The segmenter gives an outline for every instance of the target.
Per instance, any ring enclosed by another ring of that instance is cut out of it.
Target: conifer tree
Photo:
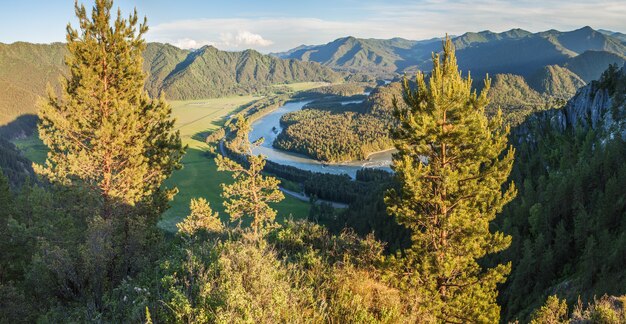
[[[8,269],[11,265],[11,261],[7,256],[7,250],[6,246],[9,242],[9,233],[8,224],[13,208],[13,198],[10,190],[8,178],[4,174],[0,167],[0,284],[6,282],[9,271]]]
[[[253,146],[260,145],[261,141],[251,144],[248,139],[248,134],[250,130],[250,125],[248,120],[239,114],[231,128],[233,136],[229,147],[236,152],[246,156],[248,167],[220,155],[215,159],[220,171],[230,171],[235,180],[234,184],[222,184],[223,191],[222,195],[226,200],[224,204],[226,211],[230,216],[232,221],[240,220],[244,217],[251,217],[254,238],[259,239],[263,228],[267,225],[271,225],[276,217],[276,211],[267,204],[284,200],[284,195],[278,188],[280,181],[276,178],[262,175],[262,171],[265,165],[265,158],[261,155],[252,154]]]
[[[191,214],[181,222],[176,225],[180,234],[188,237],[192,237],[199,231],[214,232],[218,232],[222,230],[223,226],[218,216],[218,213],[213,211],[209,203],[204,198],[192,199],[190,205]]]
[[[491,119],[486,118],[485,107],[488,102],[486,95],[490,85],[489,79],[485,79],[485,87],[479,95],[471,89],[471,77],[464,78],[458,69],[452,41],[447,37],[443,44],[443,55],[433,55],[433,69],[429,77],[419,72],[416,79],[417,85],[413,90],[405,77],[402,96],[407,107],[402,107],[394,99],[395,114],[400,126],[392,132],[397,153],[393,157],[393,167],[401,187],[388,192],[385,200],[390,214],[412,231],[412,246],[398,262],[401,286],[413,291],[417,297],[419,309],[439,322],[498,322],[500,308],[496,303],[496,285],[503,282],[510,269],[510,264],[483,269],[476,261],[486,255],[506,249],[512,240],[500,232],[490,233],[489,224],[506,203],[514,197],[516,192],[513,185],[502,191],[512,167],[514,152],[507,142],[508,127],[503,126],[501,113]]]
[[[90,19],[84,5],[74,4],[79,24],[79,30],[67,26],[67,50],[66,64],[69,68],[69,75],[62,79],[62,93],[59,99],[50,89],[46,99],[39,102],[40,112],[39,136],[50,149],[45,165],[36,167],[36,171],[56,183],[85,187],[88,191],[100,197],[103,218],[111,218],[115,207],[120,204],[132,206],[149,198],[159,191],[162,182],[179,166],[182,150],[179,134],[173,131],[173,121],[170,117],[171,109],[164,99],[150,99],[145,91],[142,53],[145,47],[143,36],[148,29],[145,21],[139,25],[136,11],[125,20],[118,9],[116,19],[111,18],[112,0],[96,0]]]

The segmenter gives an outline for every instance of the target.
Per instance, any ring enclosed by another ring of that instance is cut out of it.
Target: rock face
[[[626,105],[623,101],[617,102],[613,99],[618,95],[623,96],[623,93],[612,93],[616,89],[611,89],[598,82],[592,82],[578,90],[574,96],[569,100],[563,108],[549,110],[537,113],[531,116],[523,123],[517,127],[512,132],[519,142],[526,141],[531,143],[535,142],[532,134],[538,131],[544,131],[549,128],[558,130],[562,132],[569,128],[580,127],[603,131],[609,139],[617,135],[626,140]],[[626,79],[626,65],[616,73],[622,79]]]

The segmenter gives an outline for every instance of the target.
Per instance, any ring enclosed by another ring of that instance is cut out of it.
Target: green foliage
[[[531,324],[565,324],[569,323],[567,311],[567,304],[565,300],[561,300],[555,295],[548,297],[544,306],[534,312],[532,317]]]
[[[81,30],[68,29],[67,37],[69,54],[66,60],[70,70],[69,77],[64,80],[62,99],[58,99],[53,93],[49,93],[47,100],[41,103],[39,133],[40,137],[50,150],[45,166],[38,166],[37,171],[52,181],[64,185],[74,184],[83,186],[102,198],[103,217],[110,217],[112,206],[120,203],[132,205],[150,198],[159,191],[162,183],[178,165],[183,152],[178,133],[173,131],[173,122],[170,118],[171,109],[163,99],[150,100],[143,89],[142,52],[145,46],[142,36],[148,30],[145,22],[137,27],[138,18],[136,13],[125,20],[119,13],[114,22],[114,28],[110,26],[111,1],[98,1],[92,17],[88,18],[84,7],[76,7]]]
[[[626,237],[624,233],[625,223],[622,216],[626,207],[622,186],[626,179],[626,170],[622,162],[626,157],[626,144],[619,137],[600,145],[598,133],[581,129],[562,132],[547,129],[542,136],[537,130],[536,145],[524,142],[518,148],[512,179],[522,184],[519,197],[506,207],[497,220],[498,227],[514,237],[512,247],[501,255],[499,262],[513,261],[513,269],[510,279],[502,289],[503,316],[506,321],[515,318],[525,319],[531,309],[539,306],[536,301],[544,298],[550,290],[571,301],[580,294],[586,301],[596,294],[623,294],[626,283],[622,270],[626,257]]]
[[[493,86],[488,89],[488,97],[490,101],[487,107],[488,114],[495,116],[500,109],[507,124],[514,126],[521,124],[528,116],[535,112],[559,107],[563,105],[562,100],[556,99],[545,94],[541,94],[529,86],[526,82],[524,78],[518,75],[506,74],[496,74]],[[553,84],[549,82],[545,86],[550,86]]]
[[[564,67],[557,65],[549,65],[539,70],[535,75],[534,75],[529,78],[529,83],[540,93],[562,99],[568,99],[572,97],[580,87],[584,86],[585,82],[576,74]]]
[[[318,87],[310,90],[300,92],[293,97],[296,98],[306,98],[310,97],[317,98],[320,96],[326,96],[330,95],[339,96],[343,96],[343,97],[356,95],[364,93],[371,85],[371,83],[366,83],[348,82],[350,83],[337,84]]]
[[[401,257],[391,262],[401,286],[418,296],[417,306],[420,313],[429,314],[439,321],[468,322],[496,322],[499,317],[499,306],[494,302],[497,295],[496,285],[503,282],[510,269],[510,264],[483,269],[476,261],[486,255],[504,250],[509,246],[511,238],[500,232],[491,233],[489,227],[497,212],[515,196],[515,189],[513,185],[502,191],[513,164],[514,151],[507,143],[508,127],[504,127],[501,114],[489,120],[485,114],[489,81],[485,81],[485,88],[480,96],[471,91],[471,79],[462,77],[458,70],[452,42],[446,38],[442,60],[438,54],[433,57],[433,69],[427,86],[424,74],[417,73],[417,90],[410,89],[408,82],[404,82],[404,100],[408,108],[397,108],[395,112],[401,126],[392,132],[398,153],[393,156],[393,167],[401,189],[389,191],[385,200],[389,213],[412,232],[412,247]]]
[[[401,87],[397,82],[390,85],[376,88],[363,104],[356,104],[356,109],[349,104],[343,105],[338,103],[332,104],[327,107],[315,102],[311,103],[306,109],[286,114],[281,118],[281,124],[284,128],[273,143],[274,147],[307,155],[322,161],[336,162],[367,159],[370,154],[392,148],[392,142],[387,129],[393,127],[392,108],[392,100],[394,96],[400,94]],[[333,100],[340,101],[341,97]]]
[[[163,91],[168,99],[177,100],[183,100],[218,97],[228,95],[254,93],[260,92],[272,84],[291,82],[318,81],[333,82],[341,79],[339,74],[316,63],[302,62],[291,60],[284,60],[262,54],[251,49],[240,52],[229,52],[221,51],[211,46],[206,46],[194,52],[185,51],[185,59],[166,66],[151,66],[149,84],[153,85],[148,89],[153,97]],[[160,53],[154,57],[172,57],[168,52],[178,50],[166,45],[159,48]],[[159,79],[165,76],[162,81]]]
[[[267,226],[272,226],[277,212],[267,204],[284,200],[284,195],[279,189],[279,180],[273,177],[263,175],[262,172],[265,165],[265,158],[261,155],[256,156],[252,154],[251,147],[248,138],[250,127],[249,121],[240,114],[231,130],[234,134],[234,138],[229,143],[230,147],[234,148],[236,152],[245,154],[248,166],[246,167],[220,154],[216,159],[219,171],[227,171],[232,172],[232,177],[236,181],[232,184],[222,184],[223,195],[225,199],[224,205],[232,221],[240,221],[244,217],[251,217],[254,238],[258,240],[262,235]]]
[[[594,298],[585,308],[579,298],[578,303],[574,308],[571,317],[568,317],[568,307],[565,300],[560,300],[555,294],[547,299],[545,305],[538,309],[533,313],[532,324],[547,324],[590,323],[615,324],[626,322],[626,316],[625,305],[626,297],[618,298],[606,295],[599,299]]]
[[[2,172],[7,178],[11,187],[15,188],[18,187],[28,179],[32,179],[34,174],[31,166],[32,162],[25,158],[16,147],[14,144],[0,137],[0,168]]]
[[[217,232],[221,231],[223,226],[219,218],[217,213],[214,213],[209,204],[203,197],[198,199],[191,199],[190,206],[191,214],[182,221],[176,225],[180,234],[188,237],[192,237],[200,231],[211,232]]]
[[[305,109],[299,111],[286,114],[281,118],[281,124],[284,128],[273,143],[275,147],[286,150],[305,154],[322,161],[336,162],[366,159],[369,154],[390,148],[391,141],[387,134],[388,125],[373,115],[350,112],[336,113],[314,109]]]

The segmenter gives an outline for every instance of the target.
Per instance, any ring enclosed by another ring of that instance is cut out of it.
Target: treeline
[[[392,146],[391,141],[388,135],[389,129],[389,124],[381,123],[381,120],[371,115],[351,112],[335,113],[323,110],[311,109],[310,108],[286,114],[281,119],[281,124],[284,128],[273,143],[274,147],[285,150],[304,154],[321,161],[338,162],[366,159],[370,153],[387,149]]]
[[[350,202],[348,209],[342,210],[336,210],[329,206],[312,206],[308,220],[325,225],[332,233],[340,233],[348,227],[363,237],[373,234],[376,239],[385,243],[385,250],[391,253],[411,246],[410,231],[405,227],[397,223],[394,218],[388,215],[384,201],[384,194],[390,189],[397,187],[397,183],[390,172],[378,169],[362,169],[357,171],[356,181],[366,184],[368,189],[361,192]]]
[[[340,101],[355,100],[355,98],[333,98],[308,104],[306,109],[286,114],[281,119],[281,124],[284,128],[273,144],[277,148],[307,155],[321,161],[337,162],[366,159],[369,154],[379,151],[389,149],[393,147],[389,134],[390,129],[394,127],[393,112],[393,97],[398,98],[400,107],[403,107],[400,83],[397,82],[375,88],[362,104],[341,104]]]
[[[263,172],[274,175],[280,178],[300,184],[304,193],[309,196],[313,196],[319,199],[349,204],[354,202],[371,192],[378,187],[378,183],[373,179],[385,179],[390,177],[389,172],[373,169],[366,169],[358,170],[356,180],[351,179],[347,174],[340,175],[307,171],[291,166],[279,164],[271,161],[265,161]],[[247,158],[245,155],[237,152],[232,148],[232,144],[227,140],[224,146],[224,152],[230,158],[244,165],[248,165]]]
[[[520,143],[511,179],[519,184],[519,197],[506,207],[497,220],[498,226],[514,237],[512,247],[504,253],[501,260],[513,261],[513,271],[511,277],[502,290],[502,299],[505,311],[504,317],[510,319],[517,314],[528,316],[533,309],[550,294],[555,294],[571,303],[575,302],[579,295],[585,300],[591,300],[594,296],[604,294],[621,294],[626,284],[623,269],[626,259],[626,195],[622,189],[626,184],[626,144],[620,136],[614,136],[601,127],[594,129],[583,123],[578,123],[576,127],[569,125],[565,130],[548,120],[539,118],[527,121],[522,127],[533,135],[533,139],[523,135],[514,141]],[[601,77],[590,86],[597,91],[606,90],[612,98],[612,118],[621,118],[618,107],[622,104],[626,87],[626,75],[615,66],[611,66]]]
[[[16,148],[14,144],[5,139],[0,136],[0,168],[4,173],[7,178],[12,188],[16,188],[23,184],[28,178],[33,178],[32,162],[23,156],[20,151]]]
[[[512,180],[519,184],[519,197],[506,207],[497,220],[498,227],[513,236],[513,242],[510,248],[502,254],[501,260],[513,262],[513,270],[509,280],[502,289],[501,299],[505,311],[503,319],[511,319],[518,315],[527,316],[550,294],[556,294],[574,303],[580,294],[586,301],[599,294],[621,294],[626,284],[623,269],[626,258],[626,194],[623,189],[626,184],[626,143],[618,138],[599,145],[600,139],[595,132],[579,129],[562,134],[553,131],[542,137],[537,147],[525,144],[518,148],[516,165],[512,173]]]

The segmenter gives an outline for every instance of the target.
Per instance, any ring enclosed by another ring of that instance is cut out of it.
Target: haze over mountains
[[[598,78],[610,63],[616,63],[621,66],[626,59],[626,46],[624,34],[607,31],[597,31],[589,27],[584,27],[573,31],[563,32],[555,30],[533,33],[520,29],[514,29],[500,33],[488,31],[466,33],[452,39],[457,51],[459,66],[464,72],[470,70],[475,80],[486,74],[513,74],[522,76],[535,90],[561,93],[564,87],[577,86]],[[429,70],[431,66],[431,53],[440,50],[440,39],[417,41],[398,38],[388,39],[360,39],[352,37],[344,37],[323,45],[309,46],[301,46],[286,52],[272,54],[281,58],[316,62],[339,71],[370,73],[388,77],[398,73],[409,73],[418,70]],[[556,86],[549,84],[553,81],[558,82]]]

